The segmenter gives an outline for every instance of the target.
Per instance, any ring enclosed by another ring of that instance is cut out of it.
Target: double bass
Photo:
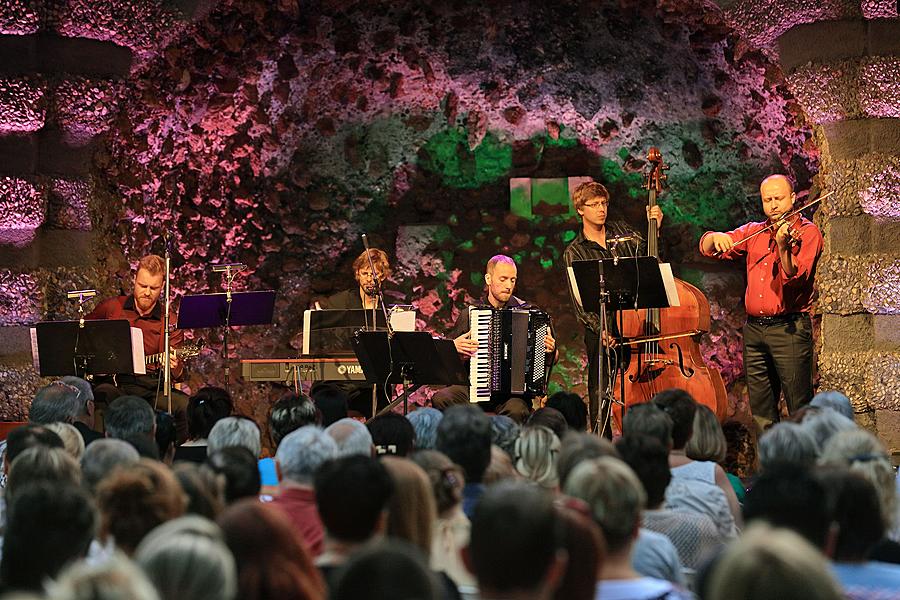
[[[700,352],[699,339],[710,330],[710,309],[708,300],[698,288],[676,277],[675,282],[680,306],[641,310],[626,310],[621,313],[622,357],[620,376],[624,385],[615,386],[613,397],[618,401],[613,404],[613,429],[621,432],[623,406],[647,402],[657,393],[668,388],[678,388],[689,392],[696,401],[709,407],[721,421],[725,416],[727,405],[727,395],[721,375],[717,370],[706,365]],[[655,206],[665,178],[664,171],[668,168],[663,162],[659,148],[650,148],[647,159],[649,166],[645,187],[649,193],[648,207]],[[658,227],[656,219],[649,219],[647,242],[648,255],[658,258]]]

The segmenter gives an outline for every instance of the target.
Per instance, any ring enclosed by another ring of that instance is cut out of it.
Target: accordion
[[[492,393],[503,393],[513,395],[539,396],[545,394],[549,367],[543,339],[550,330],[550,316],[541,310],[529,309],[497,309],[469,307],[471,337],[478,341],[478,349],[470,361],[470,402],[489,401]]]

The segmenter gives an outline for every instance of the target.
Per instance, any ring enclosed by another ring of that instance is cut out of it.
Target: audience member
[[[609,440],[584,432],[569,432],[561,441],[561,445],[557,467],[560,489],[564,488],[568,476],[575,467],[582,462],[603,456],[619,457],[618,453]]]
[[[453,405],[444,412],[444,417],[438,427],[435,449],[445,454],[451,460],[463,469],[466,483],[464,490],[463,509],[467,516],[471,517],[472,512],[484,490],[482,479],[491,459],[491,432],[490,421],[480,408],[469,405]]]
[[[140,457],[134,447],[124,441],[110,438],[106,438],[97,441],[87,446],[81,461],[83,482],[86,488],[94,495],[97,485],[115,469],[119,467],[126,468],[139,462]]]
[[[406,417],[412,425],[415,433],[415,447],[419,450],[434,449],[438,425],[444,414],[432,407],[422,407],[410,413]]]
[[[309,425],[319,425],[321,420],[318,410],[312,400],[304,393],[297,394],[293,392],[285,394],[274,403],[268,418],[270,436],[273,444],[276,448],[286,435],[302,427]]]
[[[80,433],[86,446],[95,441],[104,437],[103,434],[94,429],[96,425],[94,396],[91,384],[87,381],[79,377],[71,376],[64,376],[58,380],[79,389],[79,393],[76,397],[78,410],[73,419],[72,424]]]
[[[548,407],[536,409],[527,420],[524,428],[542,426],[551,430],[560,440],[569,430],[569,426],[563,414],[554,408]]]
[[[95,516],[90,498],[77,484],[61,481],[37,480],[16,490],[15,494],[9,497],[8,521],[4,533],[2,559],[0,563],[0,581],[6,591],[19,590],[41,591],[45,578],[54,578],[65,565],[73,560],[85,557],[94,534]],[[14,462],[11,473],[15,473],[18,464],[31,453],[40,452],[40,448],[32,448],[24,453]],[[60,450],[52,450],[61,453],[69,462],[74,460]]]
[[[492,444],[491,449],[491,460],[482,478],[482,482],[485,486],[506,480],[516,480],[522,478],[514,467],[512,458],[498,446]]]
[[[223,532],[225,541],[234,556],[238,573],[238,597],[242,600],[270,600],[285,599],[308,600],[325,600],[325,587],[321,576],[314,565],[309,551],[303,540],[280,511],[253,499],[244,499],[233,504],[220,515],[218,522]]]
[[[820,408],[829,408],[837,412],[853,422],[855,419],[855,414],[849,399],[846,395],[841,392],[834,390],[818,392],[810,402],[810,406]]]
[[[175,466],[173,472],[188,500],[185,512],[190,515],[196,515],[213,521],[224,508],[224,499],[223,482],[213,471],[191,462],[184,462]]]
[[[135,435],[142,435],[152,440],[155,433],[155,414],[151,406],[142,397],[126,395],[118,398],[111,402],[104,415],[104,422],[107,437],[121,439],[125,439]]]
[[[725,467],[725,459],[727,455],[727,443],[723,429],[713,411],[705,405],[698,404],[694,422],[694,432],[685,448],[686,455],[691,459],[697,461],[708,461],[717,463],[724,470],[739,503],[743,502],[745,495],[745,489],[741,480],[738,476],[731,473]]]
[[[222,538],[222,533],[214,523],[198,516],[186,516],[163,523],[145,536],[135,551],[135,560],[152,581],[160,595],[160,600],[235,600],[237,591],[236,568],[234,558]]]
[[[411,423],[404,417],[397,413],[390,412],[376,416],[365,423],[372,437],[376,455],[390,455],[404,457],[410,453],[414,446],[415,432]]]
[[[217,421],[210,431],[207,441],[207,453],[211,454],[225,447],[237,446],[246,448],[256,457],[260,457],[261,449],[260,430],[254,421],[244,417],[227,417]]]
[[[202,388],[189,398],[186,411],[188,427],[188,439],[177,448],[175,457],[176,461],[189,461],[201,463],[207,458],[208,437],[214,425],[219,421],[231,415],[234,407],[229,393],[225,389],[209,386]]]
[[[790,422],[780,422],[771,427],[759,438],[759,464],[762,471],[784,464],[791,464],[803,467],[810,467],[815,463],[819,453],[819,449],[814,439],[807,429],[798,424]]]
[[[158,447],[155,441],[154,436],[141,433],[134,433],[121,438],[135,448],[140,456],[155,461],[161,461]]]
[[[337,446],[337,457],[353,455],[373,456],[375,452],[372,435],[366,425],[356,419],[344,418],[332,423],[324,431],[333,438]]]
[[[564,548],[567,556],[566,569],[559,586],[553,596],[554,600],[593,600],[596,593],[596,584],[606,553],[606,547],[600,528],[592,519],[589,507],[580,499],[564,497],[563,502],[557,502],[555,506],[561,525]]]
[[[510,460],[514,460],[515,448],[515,443],[519,436],[521,430],[521,426],[508,416],[498,415],[493,415],[489,417],[491,432],[491,442],[503,450],[509,456]]]
[[[624,415],[622,429],[623,436],[643,435],[657,439],[664,448],[671,449],[673,444],[673,422],[671,418],[662,408],[651,402],[635,404],[628,407]]]
[[[188,501],[176,478],[168,468],[157,462],[142,458],[139,462],[126,469],[117,469],[97,486],[97,504],[100,514],[100,539],[105,543],[111,539],[117,548],[130,556],[147,533],[162,523],[182,516],[185,512]]]
[[[439,583],[428,569],[425,559],[417,549],[400,540],[383,540],[368,547],[362,549],[349,559],[337,577],[332,589],[331,600],[437,600],[441,598]]]
[[[740,493],[736,490],[741,503],[743,503],[746,486],[759,469],[757,438],[755,432],[755,422],[751,425],[754,429],[738,421],[726,421],[722,427],[726,440],[726,456],[722,464],[724,470],[728,473],[737,476],[742,482]]]
[[[43,425],[27,424],[12,430],[8,435],[6,441],[6,450],[3,456],[4,464],[4,474],[8,473],[11,464],[23,451],[36,446],[65,449],[61,437]]]
[[[538,599],[548,599],[552,597],[564,574],[566,561],[560,520],[553,506],[552,496],[548,491],[524,482],[502,482],[488,487],[473,513],[470,541],[462,556],[477,580],[482,598],[524,597]]]
[[[81,485],[81,470],[77,461],[62,448],[49,448],[38,445],[27,449],[16,457],[10,465],[5,492],[7,503],[11,502],[19,490],[29,485],[44,482],[51,484],[60,485],[68,484],[76,486]]]
[[[283,478],[281,482],[281,493],[273,500],[272,505],[278,508],[287,516],[295,530],[308,546],[313,557],[318,556],[323,550],[324,531],[317,507],[313,481],[317,470],[327,461],[337,457],[337,447],[333,439],[317,426],[305,426],[290,433],[282,440],[277,450],[276,459],[280,466]]]
[[[766,600],[779,599],[840,600],[844,597],[830,570],[825,558],[806,540],[790,530],[772,528],[764,524],[754,524],[735,542],[729,547],[713,569],[706,599],[711,600]]]
[[[562,414],[569,428],[580,433],[586,431],[588,418],[587,407],[584,401],[578,394],[560,391],[553,394],[547,399],[546,407],[555,409]]]
[[[312,386],[310,391],[310,395],[317,408],[321,414],[322,421],[321,426],[326,427],[339,420],[348,417],[348,394],[336,385],[320,382]]]
[[[827,444],[831,437],[840,432],[845,431],[855,431],[857,427],[853,420],[849,419],[838,412],[830,408],[822,408],[804,418],[800,426],[806,431],[810,433],[816,444],[817,451],[820,452]]]
[[[567,494],[583,500],[590,507],[592,516],[601,529],[607,546],[607,556],[598,574],[597,599],[687,598],[670,581],[641,575],[632,565],[632,553],[640,531],[640,516],[646,501],[646,496],[640,482],[630,468],[621,461],[611,457],[602,457],[579,464],[569,476],[564,489]]]
[[[160,600],[155,588],[140,568],[122,554],[114,554],[97,565],[82,561],[73,563],[62,572],[56,582],[49,585],[47,600]]]
[[[243,447],[226,447],[211,454],[207,459],[205,465],[213,472],[224,477],[224,501],[228,505],[245,498],[254,498],[260,495],[261,487],[261,477],[256,460],[250,451]]]
[[[61,380],[57,380],[39,390],[32,401],[29,412],[29,422],[44,425],[57,422],[72,423],[81,411],[81,392],[79,388]]]
[[[415,462],[405,458],[384,456],[383,463],[392,479],[394,491],[388,503],[387,536],[402,539],[418,547],[425,557],[429,556],[432,538],[432,531],[436,518],[436,505],[428,476]]]
[[[552,491],[557,491],[559,482],[557,467],[558,456],[561,445],[560,440],[554,432],[544,426],[534,426],[529,424],[522,431],[515,445],[516,471],[526,479]]]
[[[163,411],[155,411],[156,417],[155,441],[159,456],[161,461],[170,467],[174,464],[177,445],[177,428],[175,420],[171,414]]]

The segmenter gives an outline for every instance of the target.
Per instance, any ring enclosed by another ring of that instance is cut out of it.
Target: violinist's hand
[[[722,233],[714,233],[709,236],[714,249],[717,253],[725,253],[732,249],[734,245],[732,238],[728,234]]]
[[[776,232],[775,237],[779,249],[784,250],[789,249],[793,241],[792,233],[788,221],[782,221],[779,226]]]
[[[657,223],[657,227],[661,227],[663,219],[663,213],[659,205],[656,205],[652,207],[647,207],[647,215],[648,221],[651,219],[656,219]]]
[[[454,339],[454,344],[458,353],[470,359],[476,352],[478,347],[478,341],[471,338],[471,330]]]

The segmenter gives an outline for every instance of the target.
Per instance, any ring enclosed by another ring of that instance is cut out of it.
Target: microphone
[[[240,272],[246,269],[248,265],[241,263],[230,263],[226,264],[215,264],[211,265],[212,272],[224,272],[229,271],[236,272]]]
[[[369,247],[367,236],[364,232],[361,236],[364,246],[365,250],[368,252],[370,248]]]
[[[608,238],[606,240],[608,244],[616,244],[634,240],[638,237],[634,235],[625,235],[623,236],[619,236]]]
[[[97,293],[96,290],[90,289],[85,289],[83,290],[75,290],[67,292],[67,299],[79,299],[81,300],[90,298],[96,296]]]

